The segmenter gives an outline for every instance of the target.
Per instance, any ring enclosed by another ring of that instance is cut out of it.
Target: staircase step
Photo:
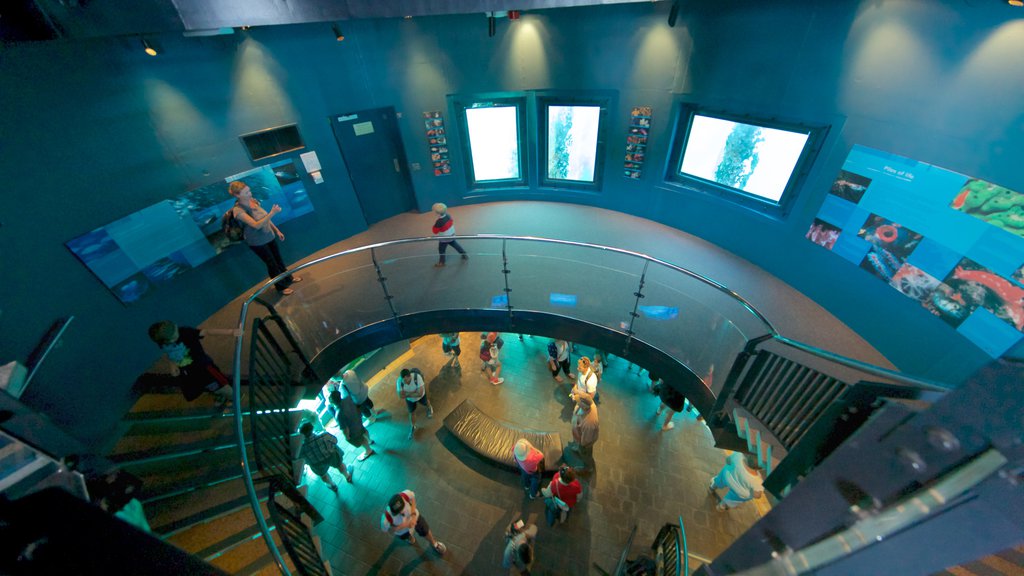
[[[189,446],[193,449],[203,449],[225,444],[236,442],[236,430],[234,417],[225,418],[173,420],[152,420],[133,423],[127,433],[123,435],[108,457],[114,461],[134,460],[150,454],[154,455],[174,452],[175,446]],[[249,428],[249,418],[243,418],[243,429],[247,432]]]
[[[166,460],[175,460],[210,452],[217,452],[237,447],[237,437],[232,435],[202,440],[191,444],[179,444],[158,446],[149,450],[112,455],[108,458],[124,467],[153,463]],[[252,442],[247,440],[246,445],[251,446]]]
[[[147,502],[144,508],[154,533],[169,535],[216,516],[231,512],[249,506],[249,499],[242,479],[239,477],[210,486]]]
[[[127,414],[123,420],[134,425],[141,422],[149,422],[183,420],[209,420],[234,419],[234,409],[223,410],[210,406],[203,406],[174,409],[146,411],[134,411]],[[247,416],[249,412],[245,411],[242,415]]]
[[[224,480],[239,476],[242,471],[237,445],[228,448],[188,455],[184,458],[166,459],[136,463],[124,463],[123,468],[143,479],[142,500],[148,500],[209,485]]]
[[[242,508],[228,514],[212,518],[177,533],[166,538],[166,541],[189,553],[204,559],[215,556],[219,553],[252,538],[259,533],[259,528],[251,507],[247,505]],[[265,502],[260,505],[265,518],[269,516]]]
[[[260,533],[254,537],[206,560],[213,565],[232,574],[255,574],[270,568],[278,574],[274,559]],[[289,558],[276,530],[272,529],[271,534],[289,570],[294,570],[294,566]]]

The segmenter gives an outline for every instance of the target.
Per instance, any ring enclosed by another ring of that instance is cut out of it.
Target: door
[[[416,208],[416,204],[400,134],[395,119],[395,112],[392,106],[332,116],[330,120],[333,131],[349,173],[357,197],[368,225]]]

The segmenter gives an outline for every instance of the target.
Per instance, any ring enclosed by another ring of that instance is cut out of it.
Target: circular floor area
[[[692,414],[677,414],[674,429],[662,433],[655,411],[660,402],[646,390],[647,375],[624,359],[613,356],[601,384],[600,437],[594,449],[594,466],[581,476],[585,494],[565,525],[546,526],[542,500],[528,500],[520,486],[519,475],[483,460],[444,429],[443,418],[467,396],[487,415],[534,429],[561,432],[564,442],[571,441],[569,383],[557,384],[546,369],[546,338],[505,334],[503,385],[492,386],[481,371],[477,351],[479,333],[462,333],[461,370],[447,367],[438,335],[414,340],[411,351],[372,379],[371,399],[388,413],[369,428],[379,454],[359,463],[354,460],[360,451],[342,442],[346,462],[353,465],[355,484],[349,485],[332,470],[341,490],[337,496],[307,471],[308,496],[326,520],[313,530],[322,540],[324,556],[337,574],[368,575],[443,574],[489,575],[506,573],[501,566],[505,526],[519,515],[540,527],[535,550],[534,575],[579,575],[595,573],[594,563],[611,572],[635,523],[639,527],[630,556],[646,552],[661,526],[683,516],[690,552],[712,559],[759,518],[757,507],[751,503],[727,513],[717,512],[706,485],[724,462],[727,453],[714,448],[710,430]],[[379,531],[379,518],[389,496],[407,487],[416,492],[418,506],[438,539],[448,546],[448,554],[441,559],[420,540],[415,547]],[[409,422],[404,404],[395,393],[395,380],[401,367],[420,367],[428,383],[435,414],[431,420],[420,409],[415,440],[408,440]],[[593,350],[581,345],[574,357],[593,354]]]

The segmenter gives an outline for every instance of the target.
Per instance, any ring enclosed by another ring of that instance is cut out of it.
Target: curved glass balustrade
[[[933,386],[898,373],[845,358],[782,337],[762,314],[737,294],[711,279],[646,255],[598,245],[528,237],[483,235],[456,237],[470,257],[466,260],[449,247],[446,267],[436,268],[438,242],[433,238],[403,239],[352,249],[309,262],[291,270],[305,279],[292,287],[296,293],[285,298],[265,297],[272,307],[264,303],[263,294],[272,289],[271,280],[249,297],[241,308],[240,327],[248,331],[253,319],[272,309],[291,334],[300,356],[313,359],[337,340],[370,325],[417,313],[452,310],[495,310],[555,314],[601,326],[626,339],[635,338],[669,355],[702,379],[714,397],[718,396],[735,361],[749,345],[770,339],[774,344],[811,354],[828,363],[841,365],[910,386]],[[247,336],[238,339],[234,366],[236,406],[241,406],[239,381]],[[248,460],[243,453],[243,465],[254,509],[259,511]],[[241,414],[235,416],[241,446],[246,441]],[[279,553],[269,537],[265,540],[281,566]],[[267,529],[264,519],[258,518],[262,529]]]
[[[369,324],[410,313],[454,309],[506,309],[552,313],[586,321],[623,334],[628,334],[668,353],[713,385],[717,380],[706,376],[724,370],[749,339],[775,333],[770,324],[738,296],[710,280],[641,254],[587,244],[522,237],[479,236],[458,238],[471,258],[464,262],[454,250],[449,249],[445,268],[435,268],[438,241],[429,238],[402,240],[343,252],[311,262],[295,269],[306,276],[305,281],[292,286],[296,293],[274,305],[308,356],[313,357],[342,336]],[[267,289],[265,285],[253,298]]]

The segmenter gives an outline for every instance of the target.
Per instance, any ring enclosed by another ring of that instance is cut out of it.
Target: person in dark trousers
[[[381,517],[380,524],[381,530],[411,544],[416,544],[416,534],[426,538],[436,552],[442,556],[446,553],[447,547],[435,538],[428,523],[421,515],[416,503],[415,492],[407,489],[392,496],[389,500]]]
[[[447,206],[442,203],[435,203],[432,207],[433,212],[438,216],[432,228],[433,234],[440,239],[438,246],[439,260],[435,267],[441,267],[445,266],[446,258],[445,253],[449,245],[455,249],[460,254],[463,260],[468,260],[468,256],[466,252],[456,240],[445,240],[446,237],[451,237],[455,235],[455,228],[453,220],[447,211]]]
[[[234,181],[229,186],[229,193],[237,199],[232,209],[236,220],[242,223],[244,231],[243,238],[252,251],[266,264],[269,277],[274,278],[288,270],[284,263],[277,242],[284,241],[285,235],[272,223],[272,217],[281,211],[280,205],[274,204],[269,212],[265,211],[257,200],[253,198],[248,185],[241,181]],[[275,284],[277,291],[284,295],[292,294],[291,284],[302,280],[299,276],[287,275]]]
[[[364,447],[364,452],[356,459],[362,461],[376,453],[371,447],[372,441],[363,423],[359,410],[351,396],[344,396],[338,391],[333,391],[329,397],[329,403],[335,407],[335,419],[347,442],[354,447]]]
[[[233,389],[228,378],[219,368],[205,351],[200,340],[207,335],[236,335],[238,330],[220,329],[199,329],[184,326],[180,327],[171,321],[163,321],[152,324],[149,328],[148,333],[151,340],[158,345],[172,364],[172,376],[181,389],[186,400],[191,401],[199,397],[205,390],[214,396],[218,408],[225,408],[233,399]]]

